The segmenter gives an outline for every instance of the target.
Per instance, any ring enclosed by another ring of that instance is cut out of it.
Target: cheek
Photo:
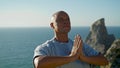
[[[63,28],[64,27],[60,24],[56,24],[56,28],[59,29]]]
[[[59,28],[56,24],[54,27],[54,30],[58,32],[59,30]]]

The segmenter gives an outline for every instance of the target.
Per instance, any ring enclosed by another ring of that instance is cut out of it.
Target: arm
[[[66,64],[75,60],[76,58],[73,56],[64,56],[66,57],[58,56],[38,56],[40,57],[36,57],[34,60],[35,68],[54,68],[61,65]]]
[[[79,49],[80,51],[80,45],[79,47],[80,43],[79,42],[77,42],[81,40],[77,37],[78,35],[75,37],[75,39],[74,44],[70,55],[66,56],[39,56],[34,59],[34,64],[35,68],[54,68],[58,66],[72,62],[78,59],[80,53]]]
[[[84,56],[80,56],[80,60],[81,60],[90,64],[99,65],[107,65],[108,63],[107,59],[102,55],[98,55],[96,56],[88,56],[90,57]]]
[[[81,46],[80,50],[80,54],[79,59],[80,60],[87,63],[97,65],[107,65],[108,63],[107,59],[102,55],[92,56],[85,56],[83,53],[83,48],[82,50],[83,46],[81,41],[80,48]],[[79,37],[79,39],[80,39],[80,38]]]

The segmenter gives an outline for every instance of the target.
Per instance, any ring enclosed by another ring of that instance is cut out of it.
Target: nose
[[[64,25],[68,23],[66,22],[64,22]]]
[[[68,22],[66,22],[62,23],[66,26],[69,25]]]
[[[70,26],[70,23],[68,22],[64,22],[63,25],[66,26]]]
[[[70,23],[68,21],[64,21],[63,25],[64,24],[65,25]]]

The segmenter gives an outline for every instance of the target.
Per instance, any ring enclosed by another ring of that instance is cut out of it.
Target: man
[[[90,68],[90,65],[89,64],[101,65],[105,65],[109,63],[108,62],[106,58],[101,55],[96,51],[86,44],[82,42],[82,40],[80,36],[81,35],[76,35],[74,41],[74,42],[70,39],[68,38],[68,34],[71,29],[71,26],[69,17],[67,13],[63,11],[59,11],[55,13],[54,13],[52,17],[50,25],[54,31],[55,37],[54,35],[53,39],[47,41],[41,45],[36,48],[35,51],[34,57],[33,61],[34,59],[34,64],[35,68]]]

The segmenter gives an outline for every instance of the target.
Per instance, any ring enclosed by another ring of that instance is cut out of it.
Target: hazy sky
[[[45,26],[49,27],[50,19],[52,14],[57,11],[62,10],[66,11],[70,16],[71,24],[73,26],[91,26],[92,24],[92,23],[101,18],[105,18],[105,25],[108,26],[120,26],[120,0],[0,0],[0,27],[36,27]]]

